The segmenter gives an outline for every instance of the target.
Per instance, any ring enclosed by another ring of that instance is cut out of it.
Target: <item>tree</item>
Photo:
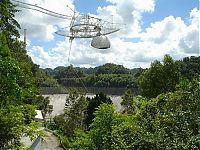
[[[87,101],[84,95],[85,94],[81,92],[76,90],[77,89],[71,89],[69,93],[69,95],[66,100],[65,109],[65,110],[64,114],[55,117],[54,120],[58,129],[62,132],[62,134],[69,138],[73,136],[76,129],[80,128],[84,128],[84,126],[83,121],[85,117],[85,113],[87,106]]]
[[[121,104],[123,107],[125,112],[132,113],[135,111],[133,107],[132,108],[134,96],[132,92],[129,90],[125,91],[125,92],[122,96],[122,100]]]
[[[163,92],[164,83],[163,76],[162,64],[158,61],[154,61],[151,65],[151,67],[142,73],[139,78],[139,85],[141,89],[141,94],[149,98],[155,97],[159,94]]]
[[[56,77],[58,80],[62,78],[71,78],[78,77],[76,78],[83,77],[85,76],[83,72],[79,70],[78,70],[71,65],[67,67],[62,67],[60,68]]]
[[[0,149],[18,149],[20,146],[20,138],[23,136],[27,136],[31,137],[31,139],[40,133],[35,129],[37,129],[37,125],[33,120],[35,117],[35,109],[33,106],[29,105],[19,106],[9,105],[4,108],[0,108]]]
[[[21,27],[20,26],[16,20],[14,18],[14,14],[18,11],[14,8],[16,7],[9,1],[11,0],[1,0],[0,9],[0,32],[4,34],[6,36],[8,43],[13,42],[13,41],[15,37],[19,37],[19,33],[17,29]]]
[[[121,104],[123,107],[123,112],[129,114],[129,115],[132,114],[136,114],[137,112],[140,108],[141,104],[145,101],[146,101],[148,100],[141,96],[135,96],[132,92],[131,90],[127,90],[122,96],[122,100]]]
[[[107,150],[105,149],[114,150],[130,150],[134,149],[143,150],[161,150],[167,149],[171,150],[178,149],[191,149],[195,150],[200,149],[200,131],[199,133],[200,125],[199,115],[200,113],[200,87],[200,76],[195,78],[191,81],[187,80],[182,80],[177,86],[176,90],[173,92],[163,93],[159,95],[155,98],[148,100],[144,98],[140,97],[140,99],[144,99],[141,103],[141,105],[136,113],[132,115],[121,114],[114,112],[113,106],[106,104],[101,104],[98,108],[94,113],[95,117],[93,121],[90,126],[89,130],[86,132],[81,131],[77,133],[72,141],[70,149],[83,149],[87,150],[91,149],[98,150]],[[129,94],[128,97],[132,97]]]
[[[79,129],[75,131],[74,137],[70,143],[69,145],[69,149],[72,150],[90,150],[94,149],[94,144],[93,144],[89,134],[85,132],[82,130]]]
[[[59,86],[56,79],[54,78],[52,78],[54,77],[47,74],[49,73],[45,72],[45,70],[40,68],[41,69],[38,69],[37,73],[36,71],[36,76],[39,87],[58,87]]]
[[[118,88],[122,87],[129,88],[137,88],[137,84],[135,79],[133,75],[129,74],[100,74],[98,75],[91,75],[87,76],[86,80],[88,80],[86,84],[87,85],[91,87],[91,86],[94,87],[113,87]]]
[[[38,126],[34,120],[35,116],[35,107],[31,105],[27,105],[27,103],[34,104],[28,101],[32,98],[36,98],[38,94],[37,89],[36,83],[35,72],[38,66],[34,64],[30,58],[26,53],[23,43],[18,41],[19,33],[18,31],[19,25],[14,18],[14,13],[18,10],[16,10],[14,5],[8,0],[2,0],[0,6],[0,126],[1,130],[0,135],[0,149],[19,149],[20,143],[20,138],[23,136],[27,136],[32,137],[37,135]]]
[[[151,67],[142,73],[139,78],[139,83],[141,90],[141,94],[146,97],[149,98],[153,98],[160,94],[164,92],[173,92],[175,89],[176,85],[179,81],[180,77],[180,73],[178,67],[178,66],[169,55],[165,55],[164,57],[163,64],[160,63],[160,61],[154,61],[151,65]]]
[[[111,150],[132,149],[131,144],[138,141],[135,141],[136,140],[138,134],[134,134],[140,130],[131,130],[131,129],[135,129],[137,128],[133,128],[133,121],[132,117],[120,114],[115,112],[114,107],[110,104],[102,103],[94,113],[95,117],[88,131],[84,133],[84,132],[79,130],[78,134],[75,134],[75,137],[73,141],[72,139],[71,149],[82,149],[87,150],[91,149],[98,150],[107,150],[107,149]],[[125,124],[130,127],[127,127],[125,130]],[[128,131],[127,128],[130,128]]]
[[[153,136],[152,136],[137,124],[138,123],[135,119],[135,116],[123,116],[123,122],[122,122],[116,126],[113,127],[112,136],[112,149],[115,150],[153,150],[155,149],[155,145],[151,141],[153,138]]]
[[[96,112],[94,113],[95,117],[94,121],[90,126],[90,131],[89,133],[91,137],[92,141],[94,144],[94,149],[101,150],[106,150],[111,149],[112,141],[112,124],[113,120],[114,108],[112,105],[107,104],[103,103],[105,104],[101,104]]]
[[[30,66],[35,65],[31,63],[28,63],[28,61],[22,59],[19,61],[12,57],[11,53],[12,54],[10,49],[8,48],[6,39],[4,35],[0,33],[0,51],[3,53],[0,53],[0,93],[1,107],[5,105],[10,103],[17,104],[21,104],[25,103],[28,104],[32,104],[30,103],[32,102],[27,100],[34,99],[37,97],[38,91],[37,93],[36,79],[33,74],[33,70],[29,70],[32,68]],[[17,44],[16,47],[17,49]],[[34,104],[36,103],[31,103]]]
[[[163,77],[165,82],[164,85],[164,92],[171,92],[175,91],[175,88],[178,83],[179,83],[180,75],[180,71],[177,64],[175,62],[169,55],[165,55],[164,57],[163,64],[163,74],[164,72]]]
[[[93,121],[94,117],[94,113],[97,108],[103,103],[112,104],[112,102],[110,98],[105,95],[105,94],[101,92],[102,93],[96,94],[96,96],[90,99],[91,98],[87,98],[88,102],[88,104],[86,112],[86,118],[84,119],[84,123],[88,128],[89,126]]]
[[[200,56],[198,57],[192,56],[190,57],[186,57],[179,61],[177,61],[178,64],[180,68],[181,75],[182,77],[187,79],[192,80],[194,76],[198,76],[200,73]]]
[[[129,74],[131,73],[130,70],[121,65],[111,64],[113,63],[109,63],[105,64],[96,68],[96,74]]]
[[[5,34],[0,34],[0,98],[1,102],[0,107],[2,107],[9,103],[16,103],[16,101],[21,101],[23,96],[22,93],[22,89],[20,86],[20,77],[23,76],[23,73],[19,66],[18,62],[14,59],[15,58],[10,57],[10,50],[7,45],[7,41],[4,35]]]
[[[6,40],[3,40],[3,45],[8,47],[9,49],[9,54],[8,55],[16,60],[20,68],[24,74],[21,76],[20,77],[20,86],[24,86],[24,87],[29,95],[36,92],[35,76],[34,76],[36,71],[37,73],[38,66],[33,63],[31,59],[27,54],[26,50],[24,48],[24,43],[19,41],[18,39],[20,35],[18,31],[18,30],[20,27],[19,23],[15,20],[15,13],[19,11],[17,9],[16,11],[15,5],[8,0],[3,0],[1,1],[0,10],[0,18],[1,16],[0,25],[0,34],[4,36]],[[29,89],[31,90],[26,90]]]
[[[160,94],[157,98],[151,100],[143,105],[138,115],[137,114],[138,125],[142,128],[144,132],[150,134],[152,144],[155,146],[154,149],[164,149],[168,146],[168,149],[200,149],[200,135],[199,130],[200,126],[199,117],[200,96],[199,94],[200,90],[199,86],[200,76],[191,82],[185,80],[181,82],[178,86],[177,90],[173,93]],[[145,141],[149,141],[149,137],[144,137]]]
[[[5,57],[9,55],[10,51],[8,47],[6,38],[4,34],[0,33],[0,58],[1,58]]]
[[[17,101],[19,104],[21,100],[22,102],[23,92],[22,94],[22,89],[19,84],[19,76],[23,74],[22,73],[20,69],[15,60],[9,57],[5,58],[0,59],[0,93],[1,107],[5,106],[7,104],[12,103],[16,103]]]

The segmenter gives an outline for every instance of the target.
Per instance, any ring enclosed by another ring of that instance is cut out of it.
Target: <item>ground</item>
[[[60,147],[62,146],[60,145],[58,137],[56,137],[53,133],[46,131],[45,132],[45,136],[43,138],[42,146],[42,150],[62,150],[64,149]]]

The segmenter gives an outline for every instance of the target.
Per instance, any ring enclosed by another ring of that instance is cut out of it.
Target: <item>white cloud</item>
[[[137,37],[139,33],[140,31],[141,33],[142,13],[145,12],[153,12],[154,10],[155,5],[155,1],[153,0],[138,1],[132,0],[125,0],[127,1],[119,0],[106,0],[114,5],[109,5],[105,7],[99,7],[97,11],[99,17],[107,20],[111,20],[111,16],[113,16],[113,22],[124,24],[125,24],[125,30],[123,30],[120,32],[120,36],[129,37]]]
[[[172,16],[167,17],[162,20],[151,24],[149,28],[147,28],[145,32],[141,33],[141,40],[144,42],[151,42],[151,44],[160,47],[160,48],[164,53],[168,53],[175,56],[176,60],[179,53],[180,54],[179,58],[181,58],[190,55],[199,55],[199,19],[200,11],[195,8],[191,11],[190,16],[190,22],[188,25],[179,17],[176,18]],[[154,55],[158,55],[155,51]],[[165,49],[161,49],[162,46]]]
[[[137,10],[142,11],[154,11],[155,3],[155,1],[153,0],[147,0],[143,1],[139,0],[125,0],[127,1],[119,0],[106,0],[106,1],[111,3],[115,5],[124,6],[122,5],[127,6],[127,5],[131,6],[134,6]],[[122,9],[126,9],[126,7],[121,7]]]
[[[165,54],[170,54],[175,59],[180,59],[187,56],[194,55],[199,55],[199,10],[195,8],[190,13],[189,23],[184,22],[182,17],[167,16],[160,21],[152,22],[150,26],[144,30],[141,29],[141,25],[143,21],[142,18],[143,13],[153,13],[155,6],[155,1],[153,0],[140,1],[132,0],[108,0],[111,4],[105,7],[99,7],[97,10],[97,17],[110,21],[111,21],[113,15],[113,22],[126,23],[125,28],[119,32],[108,35],[111,43],[111,48],[104,50],[95,49],[90,46],[91,39],[75,39],[73,42],[71,51],[69,57],[69,50],[70,48],[68,39],[59,42],[52,47],[44,46],[33,46],[29,45],[28,50],[30,55],[35,63],[39,64],[42,68],[49,67],[54,68],[58,66],[69,65],[70,63],[76,66],[87,67],[93,67],[107,63],[114,63],[123,65],[130,68],[139,67],[148,67],[151,61],[156,59],[161,60]],[[52,42],[55,38],[53,33],[57,30],[57,25],[65,27],[69,22],[32,11],[24,10],[17,17],[23,28],[27,28],[27,33],[29,38],[32,37],[37,38],[41,41],[43,40]],[[41,6],[57,12],[66,14],[69,13],[66,7],[67,3],[73,7],[72,0],[59,0],[55,2],[51,0],[38,0],[29,2],[36,3]],[[136,42],[131,41],[132,38],[139,38],[140,40]],[[125,38],[130,38],[129,42]],[[48,45],[48,42],[44,43]]]
[[[181,35],[186,28],[186,26],[184,22],[180,17],[176,18],[172,17],[174,16],[170,16],[165,18],[161,21],[155,22],[156,23],[151,23],[150,27],[146,29],[146,32],[143,32],[141,35],[141,39],[144,41],[150,41],[155,43],[160,44],[167,41],[172,41],[181,40],[179,39],[183,36]]]
[[[200,11],[196,8],[192,10],[190,14],[191,22],[192,23],[188,26],[187,27],[183,33],[183,35],[180,40],[179,43],[180,48],[186,53],[196,54],[200,54],[199,37],[199,23],[200,15]]]
[[[34,38],[43,41],[50,41],[54,39],[54,34],[57,29],[56,26],[65,27],[69,24],[70,20],[65,20],[48,15],[45,14],[40,12],[28,9],[20,8],[20,7],[16,9],[22,10],[20,12],[16,13],[16,18],[20,24],[22,29],[27,29],[27,36],[30,38]],[[71,8],[75,7],[74,6],[72,2],[72,0],[58,0],[55,2],[51,0],[22,0],[20,1],[25,2],[31,4],[35,4],[46,9],[62,14],[72,15],[72,11],[68,8],[67,9],[67,5]]]

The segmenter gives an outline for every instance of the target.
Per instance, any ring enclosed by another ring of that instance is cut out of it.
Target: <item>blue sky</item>
[[[74,4],[76,5],[76,10],[83,13],[93,13],[95,14],[98,7],[103,7],[108,5],[110,3],[105,1],[106,0],[74,0]]]
[[[155,3],[156,1],[155,11],[152,13],[144,13],[143,16],[144,23],[143,26],[144,29],[149,26],[151,22],[162,20],[164,17],[172,15],[176,17],[182,17],[185,21],[188,17],[189,19],[189,13],[192,9],[196,7],[199,8],[199,1],[197,0],[156,0]],[[91,13],[96,14],[96,12],[97,8],[101,6],[102,7],[109,5],[110,3],[105,0],[74,0],[74,3],[76,6],[77,11],[84,13]]]
[[[148,27],[151,22],[153,22],[161,20],[167,16],[171,16],[170,15],[177,17],[181,17],[183,20],[187,20],[189,17],[189,13],[192,9],[196,7],[198,8],[199,7],[198,3],[199,4],[198,0],[156,0],[156,2],[155,11],[151,14],[146,13],[146,14],[143,15],[144,24],[143,28]]]
[[[111,42],[111,48],[106,51],[101,51],[97,49],[93,49],[90,45],[90,40],[73,40],[72,50],[70,58],[71,62],[67,62],[67,57],[69,57],[69,46],[68,39],[55,34],[56,26],[63,27],[67,26],[68,22],[28,10],[22,10],[16,17],[22,28],[27,28],[28,48],[28,52],[35,63],[39,64],[43,68],[48,67],[55,68],[53,67],[73,64],[74,66],[87,67],[93,67],[107,63],[115,63],[123,65],[129,68],[140,67],[148,67],[152,61],[156,59],[161,60],[165,54],[170,54],[175,59],[180,59],[187,56],[199,56],[199,0],[116,0],[59,0],[55,2],[51,0],[25,0],[26,2],[39,5],[50,10],[65,14],[69,13],[69,10],[67,10],[66,5],[73,7],[75,4],[76,11],[87,14],[88,13],[96,15],[100,18],[109,18],[112,14],[115,21],[119,23],[126,23],[126,27],[119,32],[113,34],[108,36]]]

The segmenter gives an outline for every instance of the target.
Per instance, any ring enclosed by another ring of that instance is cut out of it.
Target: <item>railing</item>
[[[40,136],[38,136],[33,143],[30,148],[32,150],[41,150],[42,148],[42,137]]]

